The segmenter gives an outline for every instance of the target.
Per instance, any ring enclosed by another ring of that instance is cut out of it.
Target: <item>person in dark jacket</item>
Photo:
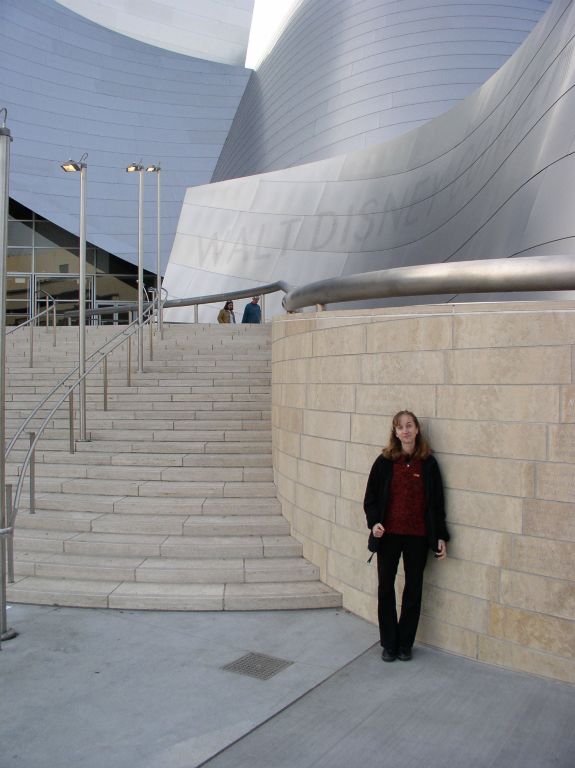
[[[248,323],[257,324],[261,323],[261,309],[259,305],[259,296],[254,296],[251,302],[245,306],[243,315],[242,319],[242,323]]]
[[[372,466],[366,488],[364,506],[368,527],[377,543],[378,587],[378,618],[383,661],[391,662],[397,658],[403,661],[410,660],[420,615],[424,569],[430,547],[438,560],[446,559],[449,536],[446,525],[443,485],[439,466],[421,432],[419,421],[411,411],[402,410],[393,417],[389,442]],[[395,593],[395,580],[400,557],[403,558],[405,580],[399,621],[397,617]]]

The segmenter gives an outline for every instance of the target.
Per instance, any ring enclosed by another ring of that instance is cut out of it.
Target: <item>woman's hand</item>
[[[372,532],[375,538],[379,538],[383,536],[385,530],[382,524],[378,523],[372,528]]]
[[[438,541],[438,547],[437,551],[435,555],[436,559],[441,560],[446,559],[447,555],[447,551],[446,542],[440,538]]]

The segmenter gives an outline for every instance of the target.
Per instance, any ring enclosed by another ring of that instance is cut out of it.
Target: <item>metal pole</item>
[[[49,329],[49,297],[50,296],[46,295],[45,300],[45,305],[46,321],[45,326],[47,332]]]
[[[265,311],[266,298],[266,294],[262,294],[261,300],[262,320],[262,324],[265,323],[266,312]]]
[[[69,451],[72,455],[75,451],[74,432],[74,417],[73,394],[73,388],[69,395]]]
[[[31,453],[29,467],[29,508],[29,514],[35,514],[35,450],[32,450]],[[30,447],[32,449],[36,435],[33,431],[29,433]]]
[[[13,544],[13,531],[7,539],[8,579],[8,583],[14,583],[14,567]],[[13,511],[12,500],[13,499],[12,492],[12,484],[6,484],[6,502],[7,518],[10,526],[13,530],[14,521],[12,518]]]
[[[138,373],[143,373],[143,368],[144,341],[143,334],[143,203],[144,181],[144,170],[142,167],[139,172],[139,198],[138,221]]]
[[[6,361],[6,272],[9,187],[10,153],[11,134],[6,125],[7,110],[3,108],[0,112],[2,119],[0,126],[0,529],[8,529],[8,523],[6,503],[6,469],[5,460],[6,426],[5,404],[6,396],[6,379],[5,375]],[[8,628],[7,617],[6,592],[6,560],[7,550],[6,535],[0,535],[0,641],[16,636],[14,632]]]
[[[158,322],[158,327],[162,340],[163,338],[163,320],[162,313],[161,290],[161,184],[160,179],[161,171],[159,165],[156,174],[157,172],[157,266],[157,273],[156,286],[158,302],[158,314],[157,318]]]
[[[57,319],[56,302],[54,299],[53,308],[53,346],[56,347],[57,345]]]
[[[198,324],[198,304],[195,304],[194,307],[194,323],[197,324]]]
[[[103,407],[104,411],[108,411],[108,378],[107,371],[108,373],[107,359],[107,355],[103,359]]]
[[[86,164],[80,161],[80,262],[79,295],[79,376],[80,380],[79,391],[79,440],[86,441],[86,381],[84,376],[86,368],[86,250],[86,175],[87,169]]]
[[[127,386],[130,387],[131,385],[131,337],[129,335],[127,345]]]

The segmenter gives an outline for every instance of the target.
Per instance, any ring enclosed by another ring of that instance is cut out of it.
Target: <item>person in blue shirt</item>
[[[245,307],[242,320],[242,323],[252,323],[257,324],[261,323],[261,309],[259,305],[259,296],[253,296],[251,303],[247,304]]]

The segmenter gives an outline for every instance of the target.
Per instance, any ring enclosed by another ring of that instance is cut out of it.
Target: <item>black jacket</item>
[[[432,455],[422,461],[422,470],[424,482],[426,504],[425,511],[425,521],[428,534],[429,546],[433,551],[437,551],[438,539],[449,541],[449,534],[446,527],[443,485],[441,475],[437,461]],[[367,526],[371,530],[376,523],[384,524],[394,463],[381,454],[375,461],[371,469],[367,484],[364,501],[364,509],[367,521]]]

